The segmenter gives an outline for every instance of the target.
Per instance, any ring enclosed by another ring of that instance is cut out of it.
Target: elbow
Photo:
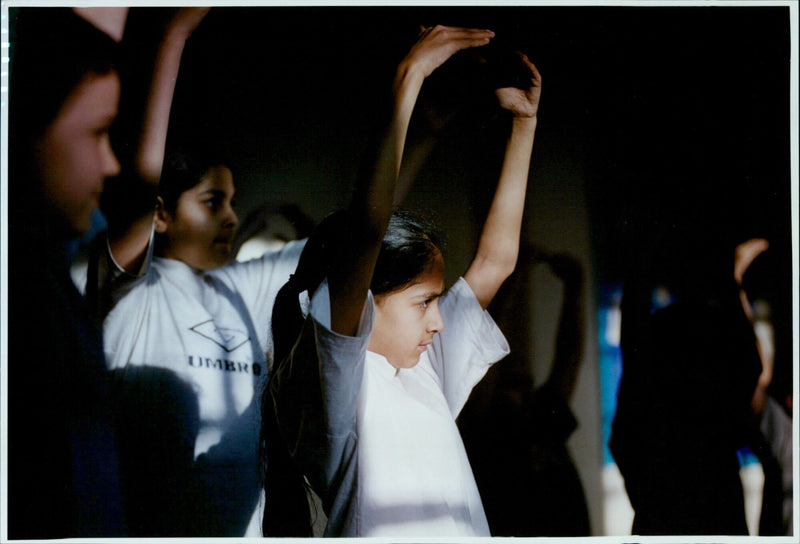
[[[518,246],[515,245],[514,247],[502,252],[493,258],[491,261],[495,276],[501,281],[504,281],[513,274],[516,268],[518,260]]]
[[[482,240],[475,259],[476,264],[488,274],[502,282],[510,276],[515,270],[517,265],[519,254],[519,238],[510,236],[506,237],[497,236]]]
[[[495,265],[496,270],[495,274],[499,281],[503,282],[511,276],[514,272],[516,268],[517,261],[515,257],[515,259],[504,262],[498,263]]]
[[[516,268],[517,261],[516,256],[512,258],[499,259],[479,256],[475,260],[474,265],[481,276],[492,279],[492,283],[499,286],[501,284],[512,275]]]
[[[142,181],[150,185],[158,185],[160,180],[163,163],[163,155],[148,153],[144,153],[136,157],[135,170],[137,177]]]

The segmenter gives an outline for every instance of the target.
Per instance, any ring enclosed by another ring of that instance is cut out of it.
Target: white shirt
[[[304,242],[291,242],[282,249],[246,263],[234,263],[210,272],[198,272],[180,261],[154,258],[144,276],[116,290],[115,297],[118,301],[104,321],[105,356],[109,368],[152,367],[169,370],[176,380],[188,385],[196,396],[197,408],[193,408],[189,398],[185,407],[175,407],[176,412],[190,420],[191,411],[199,409],[199,427],[194,445],[195,460],[201,468],[200,477],[209,497],[202,499],[188,496],[186,500],[209,500],[219,518],[214,526],[221,528],[222,533],[208,536],[260,536],[260,513],[256,509],[260,487],[257,466],[260,425],[259,396],[267,377],[268,353],[271,349],[270,325],[272,308],[277,292],[295,270]]]
[[[366,351],[374,312],[372,297],[368,297],[358,335],[352,338],[331,332],[327,285],[323,283],[312,299],[311,312],[320,364],[324,410],[327,424],[324,450],[299,451],[296,457],[322,499],[329,519],[325,536],[489,536],[489,529],[475,482],[455,420],[470,392],[492,364],[509,353],[507,342],[488,313],[483,310],[466,282],[461,278],[439,302],[445,326],[414,368],[397,370],[381,355]],[[299,433],[303,444],[320,443]]]

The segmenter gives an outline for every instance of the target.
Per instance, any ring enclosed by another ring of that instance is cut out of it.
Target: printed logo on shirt
[[[197,357],[190,355],[188,357],[188,363],[190,367],[199,368],[216,369],[222,371],[228,372],[251,373],[255,376],[260,376],[266,365],[265,363],[254,362],[251,364],[223,359],[216,359],[205,357]]]
[[[239,348],[250,340],[247,332],[231,328],[221,327],[217,326],[211,319],[189,328],[190,330],[210,340],[222,348],[227,352],[231,352]]]

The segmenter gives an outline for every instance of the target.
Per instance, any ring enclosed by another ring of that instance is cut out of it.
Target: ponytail
[[[273,307],[272,324],[274,363],[268,384],[261,397],[262,427],[260,444],[261,474],[266,494],[265,512],[262,521],[262,532],[265,537],[311,537],[313,522],[309,506],[308,487],[303,470],[294,455],[299,450],[313,451],[315,447],[323,448],[323,444],[298,443],[301,437],[288,435],[286,430],[305,428],[307,435],[316,436],[310,429],[323,423],[318,420],[323,412],[319,365],[313,334],[301,334],[308,323],[299,304],[299,295],[305,291],[311,296],[329,274],[336,259],[340,258],[349,239],[349,217],[346,212],[338,212],[327,217],[315,230],[302,252],[296,271],[278,293]],[[394,212],[382,244],[370,287],[374,294],[390,293],[406,286],[431,265],[439,250],[440,242],[430,225],[406,212]],[[300,342],[300,337],[312,340]]]
[[[315,357],[292,358],[306,320],[299,303],[299,295],[306,290],[311,296],[327,275],[330,261],[336,254],[333,248],[342,240],[342,227],[347,215],[339,211],[325,218],[306,243],[295,272],[280,290],[274,303],[272,317],[272,334],[274,350],[274,362],[269,381],[262,394],[261,402],[262,422],[260,445],[261,475],[266,497],[264,515],[262,521],[262,532],[265,537],[311,537],[313,522],[309,505],[308,488],[303,472],[292,458],[293,449],[281,428],[278,405],[283,401],[302,405],[304,401],[289,393],[288,389],[296,390],[311,403],[320,403],[321,394]],[[293,368],[292,361],[302,361]]]

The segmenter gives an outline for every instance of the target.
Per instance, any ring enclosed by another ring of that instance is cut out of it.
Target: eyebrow
[[[226,193],[223,189],[212,188],[204,191],[199,196],[220,196],[225,197]],[[234,192],[231,196],[232,199],[235,195],[235,193]]]
[[[420,299],[429,300],[439,298],[446,293],[447,289],[443,289],[440,291],[432,291],[421,294],[414,297]]]

